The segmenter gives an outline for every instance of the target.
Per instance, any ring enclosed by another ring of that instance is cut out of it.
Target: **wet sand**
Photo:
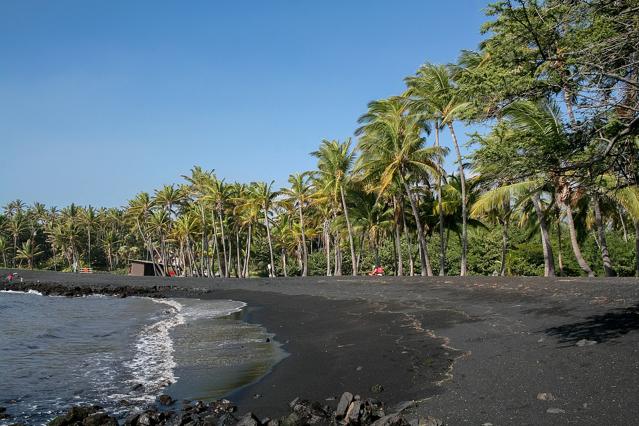
[[[406,410],[409,414],[434,416],[450,424],[634,424],[639,413],[635,398],[639,391],[639,279],[610,279],[459,277],[418,278],[330,277],[237,280],[185,278],[125,277],[102,274],[84,275],[20,271],[26,283],[59,283],[67,287],[104,289],[126,285],[181,297],[224,298],[248,302],[247,320],[264,325],[290,354],[260,381],[229,396],[244,411],[251,410],[262,416],[276,416],[288,412],[287,402],[298,396],[331,404],[344,390],[380,399],[391,405],[413,400],[419,402]],[[373,393],[374,385],[382,385],[382,393]],[[545,401],[541,393],[553,395]]]

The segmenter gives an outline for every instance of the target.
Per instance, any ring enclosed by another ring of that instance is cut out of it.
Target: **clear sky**
[[[230,181],[274,180],[282,186],[290,173],[312,169],[315,161],[309,154],[325,139],[350,137],[369,101],[401,93],[404,78],[425,62],[444,63],[454,61],[460,50],[477,48],[486,0],[359,0],[222,1],[2,0],[0,10],[0,206],[16,198],[60,207],[74,202],[82,205],[121,206],[138,191],[150,192],[164,184],[176,183],[196,164]]]

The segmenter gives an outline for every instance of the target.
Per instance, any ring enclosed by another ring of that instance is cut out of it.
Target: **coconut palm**
[[[3,267],[6,268],[7,266],[6,254],[8,250],[8,245],[6,240],[4,237],[0,236],[0,252],[2,256],[3,262]]]
[[[512,104],[503,110],[509,125],[516,132],[513,137],[522,137],[522,134],[531,136],[538,146],[554,146],[567,144],[567,137],[560,118],[561,112],[555,104],[548,102],[519,101]],[[553,182],[555,189],[555,200],[564,214],[569,231],[572,250],[577,261],[582,270],[590,276],[595,275],[583,256],[578,242],[572,209],[576,194],[580,192],[580,188],[574,183],[570,181],[568,176],[555,174],[550,172],[547,177]],[[547,159],[549,169],[553,166],[552,159]]]
[[[79,219],[81,224],[85,227],[87,234],[88,247],[87,254],[87,264],[90,268],[91,264],[91,243],[92,231],[97,224],[97,217],[96,210],[90,205],[86,208],[80,210],[80,214]]]
[[[362,152],[357,169],[365,182],[369,182],[368,187],[379,195],[383,193],[395,183],[403,187],[411,206],[416,224],[420,248],[420,257],[422,268],[422,275],[432,276],[432,270],[429,259],[425,236],[417,206],[417,200],[413,186],[422,182],[428,182],[429,177],[441,175],[441,170],[438,165],[438,159],[446,151],[436,147],[424,147],[425,141],[421,134],[422,130],[428,127],[421,118],[408,114],[407,100],[396,97],[369,103],[369,112],[358,119],[362,125],[355,133],[361,135],[359,148]]]
[[[307,251],[304,221],[304,210],[310,201],[311,199],[311,187],[309,183],[309,173],[306,172],[302,173],[297,173],[290,175],[288,181],[290,185],[290,188],[282,188],[280,192],[284,195],[284,199],[294,205],[298,212],[301,231],[302,261],[303,259],[302,272],[302,276],[307,276],[308,272],[308,251]]]
[[[272,241],[270,227],[270,221],[269,216],[274,206],[275,199],[280,194],[276,191],[273,191],[272,187],[275,181],[271,181],[269,185],[264,182],[257,182],[251,185],[251,197],[260,204],[264,218],[264,225],[266,230],[269,250],[270,260],[269,276],[276,276]]]
[[[350,138],[343,142],[335,140],[323,140],[318,150],[310,154],[318,159],[316,185],[321,185],[320,190],[326,194],[330,194],[335,198],[339,198],[347,227],[352,263],[352,275],[357,275],[357,260],[355,256],[355,250],[352,225],[349,216],[348,208],[345,195],[346,189],[349,184],[350,174],[355,158],[355,154],[351,147],[351,141]]]
[[[18,250],[16,255],[16,259],[23,260],[27,260],[29,269],[33,269],[35,259],[40,256],[44,253],[40,248],[40,246],[34,243],[32,239],[29,238],[26,242],[22,243],[22,247]]]
[[[455,121],[470,107],[470,103],[465,101],[452,78],[452,71],[448,68],[441,65],[425,64],[417,71],[416,75],[405,79],[408,89],[407,95],[411,98],[411,109],[415,112],[423,114],[424,118],[433,120],[438,144],[440,127],[446,126],[451,134],[457,158],[458,168],[461,185],[462,205],[462,238],[460,275],[464,276],[467,272],[467,215],[468,201],[466,187],[466,180],[462,155],[454,128]]]

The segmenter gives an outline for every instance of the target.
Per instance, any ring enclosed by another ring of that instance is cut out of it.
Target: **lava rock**
[[[372,423],[372,426],[408,426],[409,424],[400,413],[394,413],[383,417]]]
[[[238,420],[237,425],[238,426],[260,426],[261,424],[259,420],[253,413],[249,412],[248,412]]]
[[[374,384],[371,388],[371,392],[375,393],[379,393],[383,392],[384,388],[381,384]]]
[[[104,412],[97,412],[86,417],[83,422],[83,426],[119,426],[118,422],[116,418],[110,416]]]
[[[161,405],[166,406],[172,405],[174,402],[174,401],[171,396],[164,394],[159,396],[158,400]]]
[[[50,426],[70,426],[74,425],[78,423],[82,424],[85,419],[90,415],[100,411],[101,407],[95,406],[77,406],[72,408],[65,414],[57,417],[52,420],[47,424]]]
[[[344,392],[341,397],[336,410],[335,415],[335,419],[340,419],[344,417],[350,405],[353,400],[353,395],[349,392]]]

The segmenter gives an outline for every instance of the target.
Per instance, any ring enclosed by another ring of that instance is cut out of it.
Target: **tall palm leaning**
[[[462,201],[462,243],[460,276],[467,275],[467,251],[468,201],[466,189],[466,180],[464,171],[462,155],[454,128],[454,123],[466,109],[470,108],[470,103],[465,101],[461,96],[452,78],[450,69],[441,65],[425,64],[417,71],[416,75],[406,78],[406,83],[408,87],[408,95],[411,100],[411,110],[419,111],[434,121],[437,133],[440,126],[447,126],[451,135],[456,153],[461,183]]]
[[[354,151],[351,148],[351,142],[350,138],[341,143],[336,140],[323,140],[318,150],[310,153],[318,159],[318,177],[317,182],[321,184],[325,193],[333,194],[340,199],[348,232],[352,266],[352,276],[357,275],[358,268],[353,235],[353,228],[350,219],[345,194],[345,188],[348,184],[348,182],[355,157]]]
[[[433,276],[424,231],[418,211],[416,195],[412,185],[423,183],[431,176],[440,176],[442,172],[437,160],[447,151],[437,147],[424,147],[425,141],[421,134],[427,125],[421,118],[408,114],[407,99],[395,97],[369,103],[369,112],[358,119],[362,125],[355,133],[361,136],[358,147],[363,151],[356,168],[357,173],[362,175],[362,180],[370,182],[370,188],[380,195],[395,183],[403,187],[409,200],[416,224],[420,248],[421,275]]]
[[[302,267],[302,276],[307,276],[308,272],[308,253],[306,245],[304,221],[304,208],[311,198],[311,187],[309,184],[309,175],[306,171],[305,173],[297,173],[290,175],[288,181],[290,185],[290,188],[283,188],[281,192],[289,202],[294,203],[297,207],[300,222],[302,243],[303,264]]]
[[[553,146],[553,144],[566,143],[566,135],[560,117],[560,110],[556,105],[546,102],[518,101],[503,110],[509,126],[516,132],[515,137],[519,134],[531,135],[541,145]],[[594,276],[594,273],[582,254],[578,241],[573,217],[572,202],[578,189],[575,184],[570,181],[569,176],[556,176],[551,173],[548,177],[555,187],[555,199],[558,205],[564,212],[570,235],[571,246],[575,257],[581,269],[589,276]]]

